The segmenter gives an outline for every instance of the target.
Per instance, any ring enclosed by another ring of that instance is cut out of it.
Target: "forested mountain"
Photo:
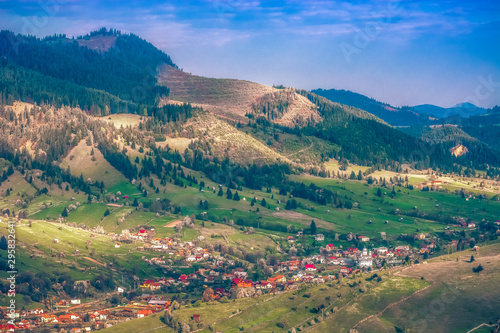
[[[407,107],[398,108],[357,93],[346,90],[328,89],[330,90],[316,89],[311,91],[316,94],[324,97],[334,102],[355,107],[364,110],[373,114],[390,124],[396,126],[402,126],[421,125],[429,123],[429,119],[428,116],[418,114],[416,111],[411,108]]]
[[[448,120],[448,123],[455,124],[461,127],[464,132],[477,139],[487,144],[498,151],[500,151],[500,116],[499,107],[496,106],[487,113],[463,119],[459,119],[455,118]]]
[[[169,56],[142,39],[132,34],[128,35],[112,30],[102,29],[77,40],[66,38],[63,34],[39,39],[34,37],[17,35],[8,31],[0,31],[0,51],[2,74],[0,91],[7,99],[30,99],[35,102],[56,103],[87,108],[99,106],[103,114],[114,112],[143,112],[143,106],[148,107],[155,106],[162,95],[168,95],[169,91],[167,87],[157,85],[157,67],[163,63],[175,67]],[[79,41],[89,41],[102,35],[114,36],[114,41],[106,51],[93,50],[85,46],[80,46]]]
[[[346,158],[355,163],[365,165],[374,165],[379,164],[393,167],[397,170],[397,164],[408,163],[413,165],[418,169],[436,167],[446,168],[446,165],[452,166],[453,162],[446,152],[410,136],[379,121],[374,117],[361,117],[355,113],[345,112],[345,107],[336,103],[332,103],[324,98],[311,93],[306,93],[307,97],[318,105],[320,113],[324,119],[322,123],[304,128],[306,133],[325,139],[340,145],[343,149],[340,153],[339,159]],[[423,156],[422,152],[429,152],[429,156]]]
[[[280,87],[271,87],[247,81],[204,78],[186,73],[178,69],[169,56],[141,38],[113,30],[102,29],[72,40],[61,34],[41,39],[17,35],[7,31],[0,32],[0,104],[11,106],[16,100],[59,108],[63,106],[81,109],[91,116],[105,116],[115,113],[132,113],[151,117],[141,121],[140,133],[136,135],[154,142],[163,142],[170,136],[193,140],[188,149],[175,152],[166,148],[170,158],[181,164],[200,170],[220,180],[220,174],[230,175],[230,182],[238,182],[238,178],[245,179],[249,162],[259,168],[276,163],[278,169],[287,164],[286,170],[312,170],[312,164],[334,158],[340,161],[369,166],[387,167],[398,171],[403,164],[418,169],[433,167],[445,171],[457,171],[472,164],[478,169],[500,164],[484,145],[476,145],[478,150],[467,155],[469,159],[451,157],[448,144],[431,140],[420,134],[411,136],[394,128],[388,124],[426,124],[430,120],[406,108],[396,108],[352,92],[341,90],[316,90],[312,92]],[[110,159],[129,179],[136,172],[128,165],[117,147],[100,144],[104,157]],[[288,158],[296,153],[301,154],[310,149],[308,156],[317,156],[314,160]],[[463,126],[473,133],[478,120],[472,117]],[[50,160],[59,160],[67,151],[68,147],[50,155]],[[295,152],[289,143],[279,139],[280,135],[295,141]],[[244,180],[248,187],[263,186],[268,179],[251,186],[249,180]],[[12,146],[12,153],[20,147]]]
[[[402,131],[435,145],[442,147],[444,151],[450,151],[454,147],[461,145],[465,147],[467,151],[464,155],[457,158],[458,161],[465,165],[468,160],[476,161],[480,163],[491,164],[497,165],[500,161],[500,156],[499,152],[493,149],[485,143],[478,139],[470,135],[460,127],[453,125],[436,125],[438,126],[426,127],[417,127],[401,128]]]
[[[486,109],[478,107],[476,105],[469,103],[459,103],[454,106],[449,108],[445,108],[433,105],[426,104],[414,106],[413,109],[417,112],[423,115],[428,115],[434,117],[441,118],[446,118],[456,116],[463,118],[469,117],[486,113],[487,111]]]

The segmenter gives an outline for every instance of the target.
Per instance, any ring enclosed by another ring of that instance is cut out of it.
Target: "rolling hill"
[[[160,70],[158,76],[158,83],[169,87],[171,93],[168,99],[163,101],[164,104],[173,101],[187,102],[200,106],[222,117],[226,117],[235,121],[245,121],[245,116],[256,112],[260,113],[265,103],[274,103],[276,108],[286,104],[275,121],[279,124],[287,126],[293,126],[297,123],[312,118],[317,121],[320,117],[316,111],[317,107],[305,98],[294,91],[288,89],[288,92],[253,82],[231,79],[217,79],[202,77],[190,74],[168,65],[164,65]]]

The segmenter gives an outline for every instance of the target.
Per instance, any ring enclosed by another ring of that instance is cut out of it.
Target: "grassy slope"
[[[106,187],[109,187],[121,183],[126,182],[126,178],[105,160],[100,151],[96,148],[94,148],[94,156],[91,155],[92,146],[87,146],[85,140],[81,140],[79,144],[71,150],[60,165],[64,170],[69,166],[72,174],[76,176],[83,174],[84,179],[90,178],[93,181],[98,180],[99,182],[103,181]],[[94,162],[91,157],[96,157]]]
[[[136,245],[122,244],[122,248],[115,248],[114,243],[108,236],[96,234],[91,238],[92,233],[67,226],[63,224],[34,221],[30,228],[26,222],[16,227],[16,235],[18,242],[19,257],[18,266],[19,271],[29,270],[33,272],[42,271],[49,269],[63,271],[67,271],[78,279],[90,279],[92,275],[97,274],[102,270],[108,273],[118,272],[122,269],[131,269],[135,266],[139,266],[139,275],[146,277],[158,275],[156,270],[140,259],[144,254],[135,250]],[[114,262],[113,270],[98,266],[83,258],[87,256],[91,258],[93,249],[95,252],[94,259],[102,263]],[[0,234],[5,234],[7,225],[4,220],[0,225]],[[97,269],[82,274],[80,268],[97,267]],[[66,258],[58,256],[61,252],[67,254]],[[74,256],[73,251],[79,249],[79,255]],[[54,244],[53,239],[58,239],[60,243]],[[54,259],[50,254],[58,254]],[[29,255],[35,255],[34,259],[30,259]],[[91,242],[87,248],[87,241]],[[155,256],[152,254],[145,254],[148,256]]]
[[[138,127],[140,122],[142,121],[143,116],[142,116],[135,114],[111,114],[111,115],[100,118],[98,118],[114,125],[116,128],[132,126],[130,127]]]
[[[445,215],[468,217],[478,220],[483,218],[494,222],[500,214],[500,203],[489,200],[482,200],[476,199],[467,201],[459,196],[440,192],[425,192],[396,187],[396,196],[393,200],[389,195],[391,191],[383,188],[382,191],[387,193],[382,200],[376,196],[377,187],[367,185],[363,182],[353,181],[345,181],[341,183],[336,180],[325,179],[308,176],[291,176],[294,180],[303,182],[307,185],[313,183],[352,198],[352,202],[358,202],[362,208],[357,210],[346,210],[332,209],[324,206],[310,205],[317,208],[316,211],[298,210],[308,215],[334,223],[339,231],[365,233],[372,236],[378,236],[381,230],[389,234],[414,233],[417,227],[425,232],[444,231],[444,225],[435,222],[409,216],[402,216],[389,213],[397,208],[403,211],[412,211],[415,205],[421,211],[431,213],[440,212]],[[368,220],[372,220],[373,224],[367,224]],[[330,213],[326,214],[326,209],[330,209]],[[399,217],[403,217],[403,221],[398,221]],[[384,224],[385,220],[389,220],[389,224]],[[350,213],[352,219],[347,219]]]
[[[459,252],[447,257],[442,257],[431,260],[427,265],[418,265],[404,271],[402,275],[419,278],[423,276],[425,280],[434,282],[433,286],[405,302],[401,306],[390,309],[379,319],[372,320],[363,325],[359,332],[371,332],[370,327],[380,321],[416,332],[423,332],[431,330],[442,332],[464,332],[483,323],[495,322],[500,319],[498,311],[500,307],[500,297],[498,287],[498,281],[500,281],[500,245],[499,243],[482,248],[478,254],[469,251]],[[484,271],[478,274],[472,272],[472,268],[480,264],[484,267]],[[468,262],[472,253],[477,260],[472,263]]]
[[[270,148],[265,144],[222,120],[210,114],[206,113],[198,116],[189,120],[185,126],[189,128],[193,128],[196,137],[203,141],[208,140],[213,142],[214,155],[219,156],[228,156],[233,160],[243,164],[254,163],[275,163],[279,161],[286,163],[290,163],[291,161]]]
[[[189,102],[202,105],[203,107],[223,116],[240,119],[244,119],[244,115],[252,110],[251,105],[260,97],[277,89],[267,86],[252,82],[232,79],[215,79],[192,75],[169,66],[165,66],[161,68],[158,79],[159,84],[163,84],[169,87],[170,91],[170,98],[185,102]]]

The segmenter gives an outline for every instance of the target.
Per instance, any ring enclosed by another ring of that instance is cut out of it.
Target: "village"
[[[416,255],[432,251],[433,243],[414,250],[408,245],[401,245],[394,247],[384,247],[362,248],[335,246],[332,242],[320,247],[315,255],[298,257],[293,250],[296,241],[302,238],[312,238],[320,242],[326,240],[323,234],[305,235],[300,231],[295,237],[290,236],[282,241],[292,247],[286,261],[277,262],[271,271],[256,279],[255,269],[261,262],[256,265],[247,265],[233,256],[200,246],[204,240],[202,235],[193,241],[179,242],[169,238],[156,237],[154,229],[140,229],[136,232],[125,232],[119,235],[111,233],[109,236],[115,247],[121,247],[123,243],[137,242],[137,250],[158,254],[154,256],[144,256],[143,260],[149,265],[169,269],[174,274],[160,278],[152,278],[136,281],[132,290],[119,286],[111,293],[107,293],[97,300],[63,299],[51,301],[52,306],[45,309],[15,310],[16,329],[23,330],[44,327],[74,333],[95,331],[137,318],[141,318],[170,308],[173,304],[178,304],[180,300],[168,295],[198,295],[210,288],[211,301],[221,301],[246,297],[256,297],[270,293],[276,294],[299,289],[305,284],[321,284],[329,281],[352,277],[361,272],[372,271],[417,262]],[[0,328],[0,333],[9,330],[7,309],[3,309],[4,319]],[[177,267],[192,271],[191,273],[179,274],[171,270]],[[77,281],[76,285],[90,289],[90,281]],[[370,241],[368,237],[357,236],[361,243]],[[425,235],[417,234],[414,238],[425,239]]]

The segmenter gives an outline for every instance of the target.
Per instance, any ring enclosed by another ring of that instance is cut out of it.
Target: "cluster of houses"
[[[147,250],[161,253],[172,256],[177,256],[183,258],[186,263],[202,261],[212,256],[209,250],[198,246],[192,242],[177,242],[169,238],[156,237],[155,229],[141,229],[135,233],[131,233],[127,230],[122,231],[121,235],[112,234],[112,237],[115,242],[115,247],[121,247],[120,242],[129,242],[135,240],[141,241],[142,245],[137,248],[139,250]],[[160,257],[150,258],[143,259],[150,264],[162,265],[166,264],[164,255]],[[198,236],[197,241],[204,241],[204,236]]]
[[[413,253],[409,245],[398,246],[392,249],[385,247],[381,247],[370,250],[365,249],[361,250],[352,247],[345,249],[335,249],[334,244],[326,244],[326,253],[322,255],[315,255],[301,260],[297,259],[279,263],[280,267],[278,271],[284,273],[268,279],[260,281],[253,281],[248,279],[248,275],[241,268],[233,270],[232,274],[224,274],[224,278],[231,278],[231,288],[238,288],[275,289],[282,286],[285,290],[296,284],[301,283],[322,283],[336,278],[336,275],[331,274],[333,270],[340,268],[339,273],[343,276],[348,276],[357,273],[364,269],[368,269],[374,266],[381,266],[384,261],[389,264],[397,265],[403,263],[405,256],[413,257]]]
[[[443,181],[439,180],[430,180],[417,184],[416,187],[418,189],[422,189],[427,188],[433,190],[437,190],[443,185]],[[449,184],[446,182],[444,182],[444,184]]]
[[[295,243],[297,239],[303,236],[303,232],[299,231],[296,238],[292,236],[288,236],[287,240],[289,244],[290,243]],[[323,234],[318,234],[314,235],[315,240],[321,242],[322,240],[323,242],[325,238]],[[370,238],[366,236],[358,236],[358,240],[362,242],[369,242],[370,240]]]
[[[140,286],[142,289],[146,289],[152,291],[158,290],[163,286],[188,286],[191,282],[196,281],[200,281],[207,284],[215,283],[215,278],[221,276],[222,280],[228,279],[228,276],[235,276],[230,274],[223,274],[215,269],[200,269],[194,273],[186,274],[182,274],[176,279],[169,277],[170,278],[150,279],[144,280]],[[241,268],[236,270],[242,270]]]
[[[14,315],[15,325],[0,325],[0,332],[6,331],[31,330],[38,327],[53,327],[66,328],[67,332],[75,333],[88,332],[110,327],[118,323],[134,318],[141,318],[165,309],[169,308],[171,302],[160,299],[146,294],[141,297],[142,302],[138,303],[132,302],[124,306],[119,306],[114,308],[98,310],[87,310],[81,313],[78,308],[70,308],[61,314],[61,303],[56,312],[47,312],[40,308],[29,310],[16,311]],[[4,319],[9,320],[14,319],[5,312]],[[71,304],[68,300],[66,304]]]
[[[365,249],[361,250],[357,248],[351,247],[344,249],[337,248],[332,244],[326,244],[324,253],[320,255],[316,255],[305,258],[301,260],[291,260],[286,262],[282,262],[280,266],[281,270],[295,271],[302,268],[306,271],[317,271],[315,264],[323,264],[331,266],[337,266],[351,268],[367,268],[375,266],[381,266],[384,261],[388,264],[400,264],[406,256],[413,257],[413,251],[409,245],[403,245],[393,248],[381,247],[370,250]],[[430,249],[433,245],[429,245],[426,249]]]

